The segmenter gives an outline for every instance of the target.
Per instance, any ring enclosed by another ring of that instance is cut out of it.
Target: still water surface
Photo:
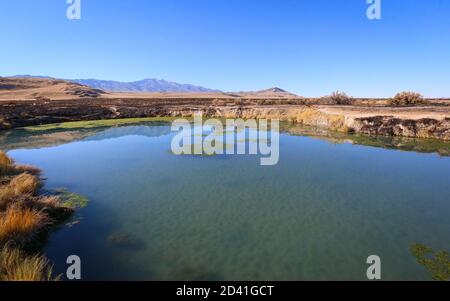
[[[436,249],[450,250],[450,166],[450,145],[441,143],[434,149],[417,141],[393,144],[392,139],[383,147],[383,140],[376,141],[376,147],[344,143],[356,138],[342,136],[314,135],[302,128],[287,129],[280,135],[280,160],[276,166],[260,166],[259,156],[176,156],[170,152],[171,140],[175,134],[170,131],[170,125],[163,123],[145,123],[128,126],[85,130],[72,129],[39,134],[18,130],[3,134],[0,145],[18,162],[40,166],[46,179],[45,189],[66,188],[89,198],[88,206],[79,210],[70,225],[63,226],[50,236],[45,251],[59,273],[65,273],[67,256],[75,254],[82,259],[82,276],[85,280],[366,280],[366,258],[374,253],[382,259],[382,277],[386,280],[430,280],[430,276],[411,254],[410,248],[413,243],[423,243]],[[396,149],[406,145],[410,151]],[[423,154],[414,149],[427,150]]]

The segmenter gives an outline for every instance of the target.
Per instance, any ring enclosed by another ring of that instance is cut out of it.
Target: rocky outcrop
[[[450,117],[443,120],[429,119],[430,118],[416,120],[406,119],[401,119],[392,117],[376,116],[377,117],[360,118],[356,118],[348,125],[354,132],[372,135],[397,136],[416,138],[433,138],[446,140],[450,140]]]

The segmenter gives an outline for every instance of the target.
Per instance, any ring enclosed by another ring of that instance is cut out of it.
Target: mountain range
[[[146,79],[138,81],[132,82],[123,82],[106,80],[88,79],[76,79],[68,81],[77,83],[105,91],[112,92],[181,92],[186,93],[217,92],[221,91],[198,86],[189,84],[181,84],[179,83],[156,79]]]
[[[65,81],[69,83],[78,84],[94,89],[95,93],[103,91],[108,92],[149,93],[217,93],[234,97],[254,97],[277,98],[288,98],[296,97],[298,96],[280,88],[276,87],[268,89],[257,91],[226,92],[226,93],[216,89],[212,89],[190,84],[184,84],[158,79],[147,79],[131,82],[123,82],[110,80],[88,79],[62,79],[45,76],[23,75],[17,75],[8,78],[25,79],[41,79],[57,81]]]
[[[64,80],[88,86],[95,89],[99,89],[108,92],[171,92],[188,93],[217,92],[222,92],[219,90],[206,88],[204,87],[188,84],[183,84],[157,79],[147,79],[131,82],[124,82],[109,80],[87,79],[62,79]],[[16,75],[15,78],[34,78],[57,79],[46,76]]]

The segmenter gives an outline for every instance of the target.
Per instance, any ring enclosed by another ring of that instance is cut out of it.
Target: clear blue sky
[[[335,90],[344,91],[354,96],[390,96],[399,90],[414,90],[432,97],[450,96],[450,0],[382,0],[382,20],[371,21],[366,18],[367,0],[100,0],[82,0],[82,20],[72,22],[66,18],[66,0],[0,0],[0,76],[19,74],[47,75],[64,78],[93,78],[131,81],[146,78],[160,78],[183,83],[190,83],[228,91],[254,90],[277,86],[305,96],[320,96]]]

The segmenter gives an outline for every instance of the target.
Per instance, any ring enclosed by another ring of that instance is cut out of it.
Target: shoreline
[[[44,191],[44,180],[38,167],[18,164],[8,155],[0,149],[0,281],[56,281],[61,280],[61,276],[54,273],[53,266],[44,253],[43,247],[52,231],[56,229],[65,222],[70,220],[79,206],[86,201],[83,197],[65,190],[53,191]]]
[[[274,119],[341,132],[371,135],[392,136],[398,136],[412,138],[431,138],[450,141],[450,106],[440,103],[432,103],[428,105],[401,107],[394,107],[375,105],[322,105],[305,103],[305,99],[265,99],[187,98],[102,98],[42,101],[0,101],[0,131],[23,127],[78,121],[162,117],[190,117],[197,112],[202,112],[205,117],[214,118],[257,118]]]

